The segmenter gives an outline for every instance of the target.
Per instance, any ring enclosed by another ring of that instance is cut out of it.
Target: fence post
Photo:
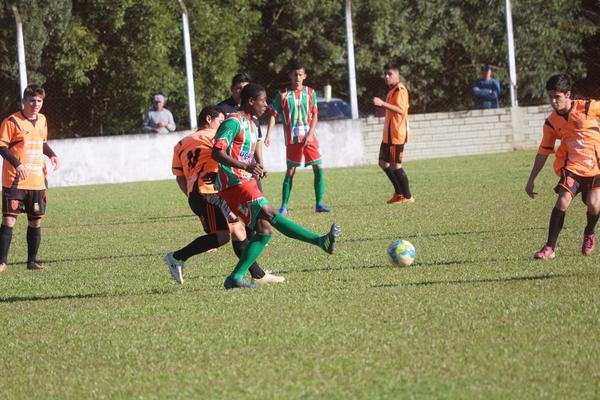
[[[348,66],[349,74],[350,100],[353,119],[358,119],[357,91],[355,67],[354,51],[351,8],[351,0],[345,0],[345,16],[347,40]]]
[[[18,62],[19,70],[20,90],[21,90],[20,94],[21,100],[25,89],[27,86],[27,77],[25,56],[24,41],[22,26],[22,21],[16,5],[11,6],[14,16],[16,25],[17,41]]]
[[[192,60],[190,39],[188,17],[188,13],[183,0],[178,0],[181,8],[182,16],[183,35],[185,54],[185,61],[187,82],[188,94],[188,102],[190,129],[195,130],[197,126],[196,106],[194,85]]]

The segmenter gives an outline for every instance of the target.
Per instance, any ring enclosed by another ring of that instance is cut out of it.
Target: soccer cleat
[[[288,210],[287,207],[281,207],[279,210],[279,214],[280,214],[284,216],[288,214]]]
[[[30,270],[40,270],[45,269],[45,266],[34,261],[27,263],[27,269]]]
[[[394,194],[387,202],[387,204],[395,204],[400,203],[402,202],[404,198],[402,194],[398,194],[394,193]]]
[[[582,251],[582,255],[586,256],[590,255],[593,251],[595,247],[597,239],[595,234],[591,233],[593,234],[584,234],[584,238],[581,251]]]
[[[320,213],[327,213],[331,212],[331,208],[328,207],[322,204],[320,204],[315,207],[315,212]]]
[[[328,253],[332,255],[336,247],[337,238],[339,237],[341,229],[339,225],[334,223],[332,225],[328,234],[322,237],[323,241],[322,242],[322,248]]]
[[[413,196],[409,198],[403,197],[400,199],[400,203],[414,203],[416,199],[415,198],[414,196]]]
[[[0,263],[0,273],[5,272],[7,270],[7,266],[6,263]]]
[[[273,275],[272,272],[273,271],[265,270],[265,275],[261,278],[254,278],[251,280],[255,283],[259,285],[267,285],[277,283],[282,283],[285,281],[285,277],[281,276]]]
[[[548,245],[544,245],[541,250],[535,253],[534,255],[534,259],[537,259],[550,260],[555,258],[555,254],[553,249],[549,246]]]
[[[185,262],[180,260],[175,259],[172,252],[166,254],[164,258],[169,270],[172,277],[178,284],[183,284],[183,276],[182,271],[184,267]]]
[[[236,280],[234,279],[230,276],[228,276],[225,281],[224,284],[225,289],[246,288],[255,288],[257,287],[256,283],[252,282],[249,282],[243,279]]]

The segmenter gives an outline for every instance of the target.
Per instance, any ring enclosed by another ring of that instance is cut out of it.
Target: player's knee
[[[227,230],[220,230],[215,233],[217,238],[218,246],[222,246],[229,242],[230,240],[231,235],[229,231]]]
[[[246,238],[246,233],[244,225],[238,222],[234,222],[236,223],[230,224],[230,231],[234,241],[244,241]]]
[[[380,168],[385,169],[389,167],[389,164],[382,160],[379,160],[379,164]]]
[[[255,228],[257,233],[264,234],[272,234],[272,227],[269,221],[266,220],[261,218],[258,218],[256,222]]]
[[[294,175],[296,171],[296,167],[288,167],[286,171],[286,175],[291,177],[294,176]]]
[[[16,222],[16,218],[12,217],[6,217],[6,216],[2,218],[2,225],[4,225],[11,228],[14,227],[14,226]]]

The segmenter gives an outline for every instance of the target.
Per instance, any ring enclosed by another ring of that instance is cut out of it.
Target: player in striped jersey
[[[223,283],[226,289],[255,287],[256,285],[243,279],[244,275],[262,252],[270,239],[273,227],[285,235],[317,246],[330,254],[334,251],[340,227],[334,223],[327,234],[320,236],[287,219],[281,214],[277,214],[257,186],[255,178],[264,175],[265,170],[260,161],[252,159],[257,141],[257,127],[252,121],[252,116],[260,117],[267,109],[266,93],[264,87],[249,82],[241,92],[241,103],[239,113],[232,114],[219,128],[216,135],[212,156],[219,164],[219,171],[217,183],[221,197],[225,200],[231,210],[256,232],[250,241],[234,270]]]
[[[572,80],[567,74],[552,75],[545,85],[551,105],[554,110],[546,120],[543,129],[543,137],[524,191],[532,198],[537,194],[534,190],[535,179],[543,167],[549,155],[555,152],[555,142],[560,139],[560,144],[557,150],[554,165],[555,173],[561,177],[554,191],[559,194],[550,218],[548,238],[542,249],[534,254],[534,258],[546,260],[554,259],[556,243],[564,222],[566,212],[572,200],[578,193],[582,193],[582,199],[587,206],[587,222],[584,232],[581,253],[586,256],[591,254],[596,244],[595,228],[600,214],[600,153],[600,101],[571,99]]]
[[[188,198],[189,205],[192,210],[200,219],[204,228],[206,235],[197,238],[186,246],[165,256],[165,260],[172,276],[177,283],[183,284],[183,270],[185,261],[193,256],[221,246],[227,243],[232,235],[232,243],[234,251],[239,258],[248,243],[244,227],[230,210],[227,205],[219,196],[214,184],[218,169],[217,163],[213,160],[211,156],[216,130],[225,118],[222,109],[217,106],[204,107],[199,116],[199,123],[200,129],[180,140],[174,148],[172,167],[172,171],[181,190]],[[286,280],[282,277],[273,275],[268,271],[264,271],[254,262],[250,267],[250,273],[255,283],[262,284],[280,283]]]
[[[374,106],[385,108],[385,115],[383,136],[379,154],[379,165],[384,171],[393,185],[395,191],[393,195],[387,202],[388,204],[405,203],[411,203],[416,202],[410,190],[408,177],[402,167],[402,163],[404,148],[409,136],[408,127],[408,119],[409,99],[407,90],[400,80],[399,67],[396,63],[390,62],[384,66],[384,80],[389,89],[385,102],[377,97],[373,98]]]
[[[286,215],[288,210],[288,203],[292,188],[293,179],[297,166],[301,165],[303,157],[305,166],[312,165],[314,176],[315,212],[331,212],[330,208],[323,204],[324,186],[324,174],[321,166],[322,162],[318,139],[316,133],[316,127],[318,119],[317,96],[313,89],[303,84],[307,76],[305,66],[297,61],[291,61],[289,68],[289,75],[292,88],[286,88],[277,92],[272,104],[272,110],[264,145],[269,146],[271,134],[275,124],[275,119],[278,114],[282,113],[286,150],[287,168],[282,189],[282,201],[279,213]]]
[[[32,270],[44,269],[43,265],[37,262],[37,255],[41,239],[41,228],[42,218],[45,214],[47,181],[44,155],[49,158],[55,170],[59,167],[60,163],[58,158],[47,143],[47,123],[44,115],[40,113],[45,97],[45,89],[33,84],[26,87],[23,97],[23,110],[15,113],[3,120],[0,129],[0,154],[3,158],[2,181],[2,208],[3,216],[0,231],[0,272],[5,272],[9,248],[12,240],[12,232],[18,215],[23,211],[27,213],[28,221],[27,238],[28,250],[27,269]]]

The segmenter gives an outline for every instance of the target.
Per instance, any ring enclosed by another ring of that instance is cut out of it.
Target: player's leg
[[[302,157],[302,144],[290,144],[286,146],[286,158],[287,166],[282,188],[282,201],[279,213],[285,215],[288,213],[288,204],[292,189],[293,183],[293,178],[295,174],[297,166],[301,165]]]
[[[600,214],[600,175],[591,179],[590,186],[586,194],[587,214],[587,223],[584,232],[584,237],[582,245],[582,254],[586,256],[591,254],[595,247],[597,240],[595,233],[595,228],[597,224]]]
[[[554,250],[555,250],[559,234],[564,224],[566,212],[574,196],[579,191],[577,187],[571,187],[571,189],[576,189],[572,192],[559,184],[558,188],[558,197],[555,206],[552,210],[549,225],[547,242],[542,248],[542,249],[534,254],[534,258],[546,260],[553,259],[555,256]]]
[[[379,164],[380,168],[384,171],[386,175],[392,184],[394,188],[394,193],[391,198],[387,202],[388,204],[392,204],[399,203],[402,198],[402,191],[400,186],[392,170],[390,162],[391,158],[390,149],[392,146],[382,142],[380,146],[379,157]]]
[[[2,223],[0,227],[0,272],[4,272],[7,268],[7,259],[9,250],[12,240],[13,232],[13,228],[16,222],[16,219],[23,206],[23,198],[21,190],[12,190],[6,187],[2,187],[2,213],[3,211]]]
[[[411,193],[410,188],[408,177],[406,173],[403,168],[402,164],[404,145],[391,145],[392,150],[391,155],[391,167],[401,192],[402,196],[401,203],[413,203],[415,200]]]
[[[230,223],[230,227],[232,239],[232,245],[235,253],[239,260],[250,241],[254,235],[247,240],[247,230],[243,223],[239,222]],[[282,276],[273,275],[272,272],[268,270],[266,271],[262,269],[256,261],[248,268],[253,281],[254,282],[260,285],[266,285],[274,283],[283,283],[286,279]]]
[[[182,285],[183,282],[183,269],[187,260],[193,256],[221,246],[227,243],[230,239],[229,225],[227,219],[217,204],[219,200],[218,195],[203,195],[196,193],[191,193],[188,198],[188,202],[192,211],[201,219],[206,235],[195,238],[191,243],[176,251],[165,254],[165,261],[174,280]]]
[[[27,190],[26,192],[24,204],[28,219],[28,227],[26,236],[27,240],[28,250],[27,269],[32,270],[38,270],[46,268],[43,265],[37,262],[37,256],[41,240],[41,229],[42,219],[45,214],[46,202],[46,190]]]
[[[315,137],[313,142],[302,149],[306,167],[307,166],[312,166],[313,170],[314,178],[315,206],[315,212],[329,212],[332,210],[323,203],[323,198],[325,189],[324,172],[322,166],[322,159],[319,147],[318,139]]]

